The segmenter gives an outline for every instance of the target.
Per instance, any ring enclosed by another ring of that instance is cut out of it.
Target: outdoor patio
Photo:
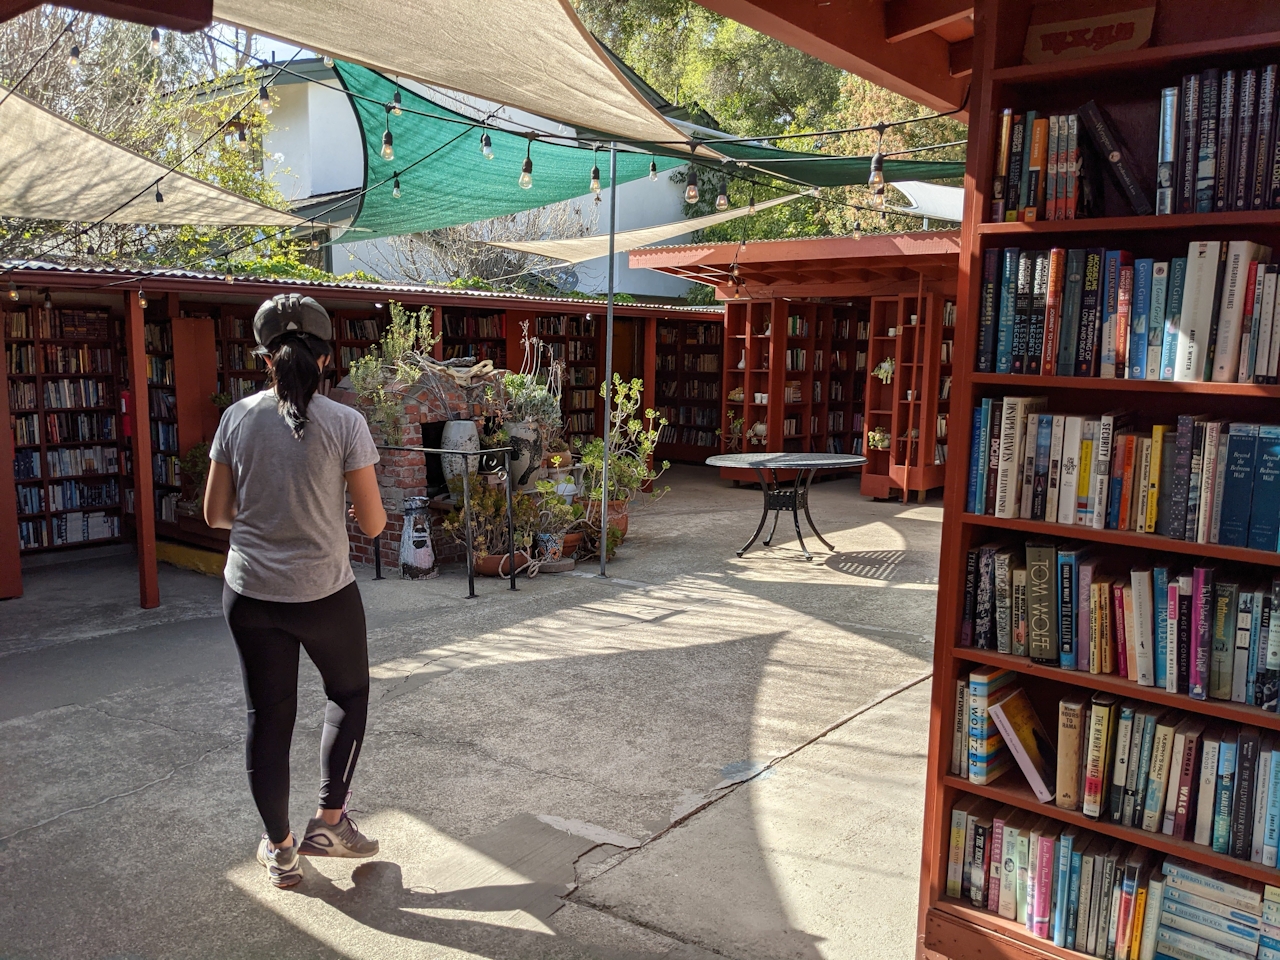
[[[271,889],[252,856],[259,825],[243,775],[243,701],[237,662],[219,610],[220,580],[162,566],[160,608],[138,609],[134,558],[120,553],[27,572],[25,597],[0,606],[0,729],[8,746],[0,770],[15,785],[0,813],[0,877],[21,895],[0,902],[5,955],[56,958],[301,957],[904,958],[913,954],[928,695],[941,509],[866,501],[850,479],[814,485],[814,519],[841,552],[804,562],[789,530],[738,560],[733,554],[753,529],[759,492],[732,488],[708,469],[677,467],[664,500],[632,510],[631,532],[604,582],[590,570],[520,581],[518,594],[489,579],[468,602],[461,567],[432,582],[374,581],[358,570],[370,626],[373,702],[353,800],[360,826],[383,843],[373,862],[309,861],[305,883],[291,892]],[[294,749],[294,818],[310,816],[323,697],[314,669],[306,666]]]

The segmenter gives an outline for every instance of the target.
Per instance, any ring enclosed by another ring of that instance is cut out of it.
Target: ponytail
[[[318,362],[323,357],[332,355],[328,342],[302,333],[286,333],[273,341],[268,348],[271,359],[270,380],[277,394],[277,407],[297,439],[301,439],[307,419],[308,406],[320,383],[321,373]]]

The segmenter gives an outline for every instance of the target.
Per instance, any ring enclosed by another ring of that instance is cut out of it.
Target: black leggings
[[[289,834],[289,753],[297,706],[299,647],[303,647],[321,674],[328,700],[321,744],[320,808],[339,809],[344,805],[365,730],[370,685],[364,609],[356,583],[319,600],[299,603],[258,600],[240,595],[224,584],[223,609],[240,655],[248,709],[247,766],[251,791],[272,843],[282,843]]]

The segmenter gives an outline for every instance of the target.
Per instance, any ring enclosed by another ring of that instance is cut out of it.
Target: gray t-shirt
[[[380,458],[362,414],[317,393],[309,403],[303,438],[297,440],[278,408],[273,389],[242,399],[225,410],[210,448],[211,459],[230,466],[236,490],[236,513],[230,533],[230,548],[224,572],[226,582],[238,594],[266,601],[305,602],[325,598],[353,582],[346,522],[345,473],[377,463]]]

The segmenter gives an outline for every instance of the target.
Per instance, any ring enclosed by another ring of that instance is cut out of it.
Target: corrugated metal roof
[[[336,293],[355,291],[387,295],[398,294],[417,296],[429,295],[561,305],[605,309],[605,300],[465,289],[417,284],[372,283],[358,280],[321,281],[233,274],[233,283],[278,285],[287,287],[331,290]],[[0,262],[0,274],[15,275],[27,272],[45,275],[100,276],[124,282],[149,278],[225,282],[225,274],[166,267],[130,268],[104,266],[73,266],[48,262],[8,260]],[[636,301],[616,304],[621,309],[642,309],[659,311],[722,314],[719,308]]]

